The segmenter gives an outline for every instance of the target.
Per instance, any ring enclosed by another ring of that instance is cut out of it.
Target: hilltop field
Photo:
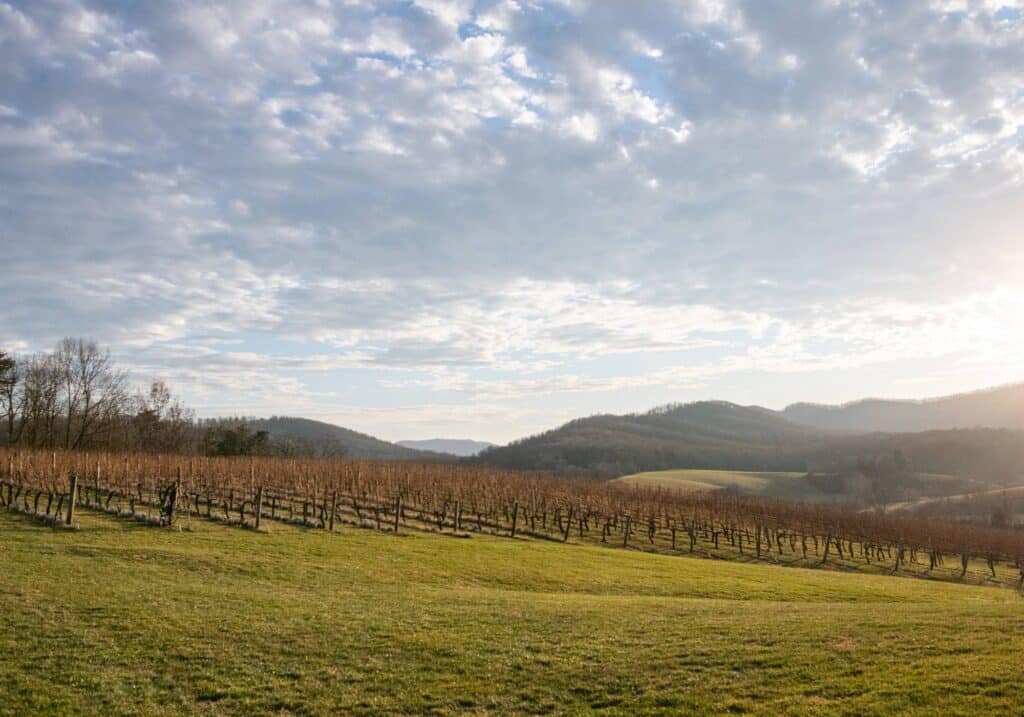
[[[632,474],[615,479],[622,483],[683,490],[712,490],[729,489],[748,494],[783,499],[813,502],[835,500],[835,498],[816,489],[810,482],[806,481],[804,473],[790,472],[751,472],[722,470],[679,469],[675,470],[654,471]]]
[[[604,547],[474,535],[468,539],[421,532],[396,535],[344,526],[331,533],[276,524],[265,534],[196,519],[189,530],[158,529],[82,510],[77,531],[58,531],[23,516],[0,511],[0,656],[0,714],[492,714],[523,713],[682,714],[1009,714],[1024,710],[1018,659],[1024,648],[1024,601],[1014,589],[655,554]]]
[[[815,482],[802,472],[770,472],[688,469],[677,469],[636,473],[620,477],[613,482],[681,490],[733,490],[745,494],[784,500],[820,503],[825,502],[842,502],[853,500],[855,496],[840,492],[827,492],[821,489],[830,478]],[[937,492],[945,498],[945,491],[953,489],[962,482],[952,476],[932,473],[915,473],[913,478]]]

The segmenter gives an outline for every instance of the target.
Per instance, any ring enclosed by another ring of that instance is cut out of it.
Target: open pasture
[[[0,683],[5,685],[0,714],[474,714],[595,712],[601,714],[1009,714],[1024,710],[1024,694],[1019,689],[1019,656],[1024,648],[1024,602],[1014,590],[822,570],[796,569],[474,534],[464,539],[420,531],[396,535],[344,526],[332,533],[277,523],[260,534],[201,519],[190,530],[160,529],[83,510],[78,531],[57,531],[26,516],[0,511]]]

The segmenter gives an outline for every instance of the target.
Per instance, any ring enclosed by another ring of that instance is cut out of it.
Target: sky
[[[303,415],[395,440],[441,436],[508,442],[584,414],[640,411],[663,403],[713,398],[778,408],[795,401],[938,395],[1024,379],[1024,3],[1007,0],[630,0],[498,0],[153,2],[65,0],[0,1],[0,348],[20,353],[45,350],[65,335],[91,337],[108,347],[137,383],[161,377],[200,415]]]

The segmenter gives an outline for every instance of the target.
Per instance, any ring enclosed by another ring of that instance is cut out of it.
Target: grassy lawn
[[[476,536],[464,539],[422,533],[396,536],[348,528],[329,534],[274,525],[268,535],[197,521],[191,533],[152,528],[82,512],[79,532],[54,531],[22,516],[0,514],[0,714],[338,714],[571,713],[944,714],[1021,713],[1020,656],[1024,651],[1024,600],[1013,590],[890,577],[661,555],[601,547]]]

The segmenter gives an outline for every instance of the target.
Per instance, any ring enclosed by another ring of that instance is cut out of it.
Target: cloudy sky
[[[842,401],[867,395],[926,396],[1024,379],[1024,3],[1007,0],[662,0],[499,0],[151,2],[64,0],[0,1],[0,346],[23,353],[47,348],[63,335],[88,335],[106,344],[137,381],[163,376],[200,413],[292,414],[333,421],[390,439],[448,436],[505,441],[588,413],[642,410],[661,403],[712,397],[779,407],[796,400]]]

